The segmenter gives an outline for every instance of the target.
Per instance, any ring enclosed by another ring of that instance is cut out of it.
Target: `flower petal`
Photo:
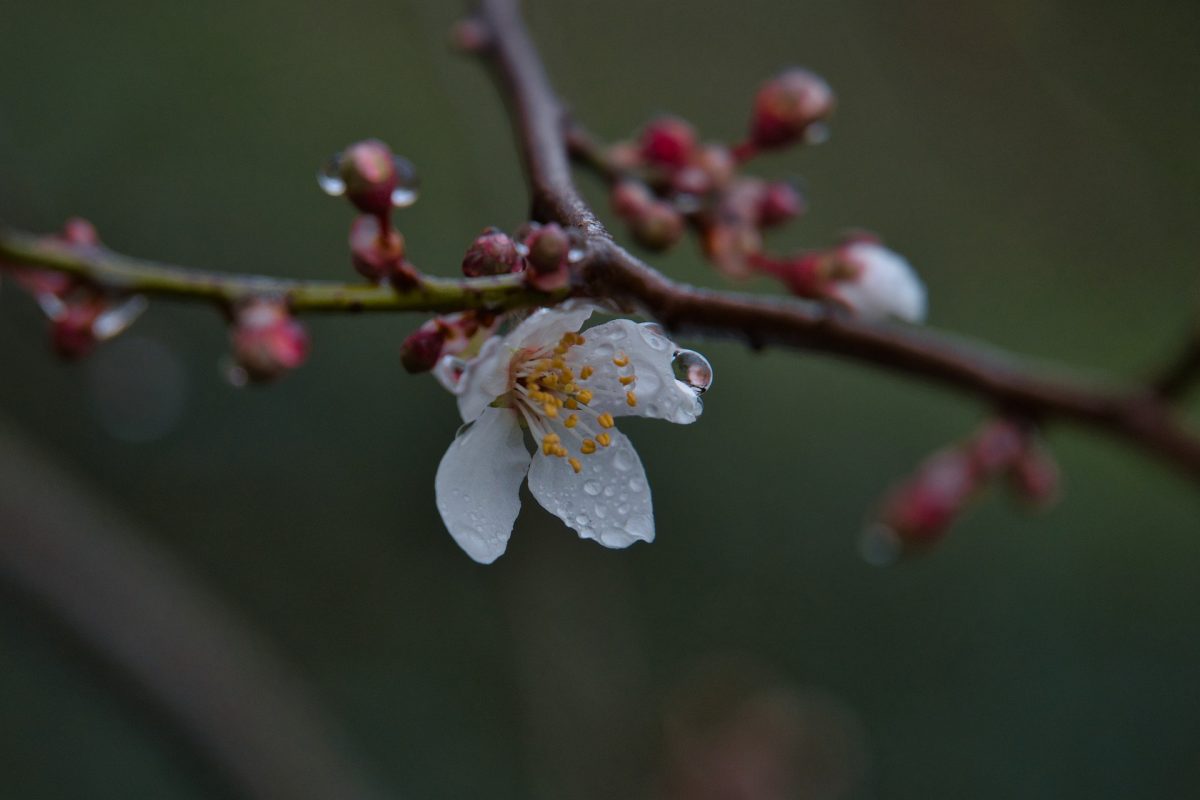
[[[610,446],[579,458],[582,469],[577,475],[566,459],[536,454],[529,472],[529,489],[540,504],[585,538],[593,539],[609,548],[624,548],[636,541],[653,541],[654,523],[650,492],[644,469],[629,439],[617,432]]]
[[[578,331],[596,309],[594,304],[568,301],[557,307],[540,309],[532,314],[519,324],[505,339],[511,353],[527,348],[551,346],[557,343],[564,333]]]
[[[593,372],[588,379],[578,382],[594,394],[590,407],[599,412],[608,412],[616,416],[632,415],[663,419],[680,424],[692,423],[701,413],[704,408],[696,392],[674,377],[672,362],[677,347],[670,339],[654,328],[624,319],[616,319],[594,327],[585,332],[585,344],[569,351],[567,359],[578,374],[583,364],[591,365]],[[635,382],[626,387],[619,382],[619,376],[629,374],[636,376]],[[612,359],[623,355],[630,360],[627,366],[618,368]],[[636,405],[629,405],[626,393],[631,388],[636,396]]]
[[[468,362],[457,384],[458,407],[464,422],[472,422],[498,397],[508,390],[508,372],[510,357],[499,337],[494,337],[487,340],[476,357]]]
[[[463,430],[454,440],[441,460],[435,479],[437,506],[445,525],[458,544],[474,561],[490,564],[504,552],[520,507],[519,488],[529,467],[530,457],[523,442],[523,434],[514,412],[508,409],[486,408],[473,424]]]
[[[860,275],[856,281],[839,282],[833,292],[833,296],[848,306],[864,319],[881,320],[891,316],[910,322],[918,323],[925,319],[927,302],[925,287],[908,261],[897,253],[875,243],[860,242],[846,245],[844,258],[859,266]]]

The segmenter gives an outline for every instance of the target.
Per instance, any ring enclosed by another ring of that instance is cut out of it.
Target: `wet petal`
[[[692,423],[701,413],[704,407],[696,393],[674,377],[672,362],[676,346],[669,338],[652,328],[624,319],[616,319],[585,331],[586,344],[569,351],[568,361],[579,375],[583,364],[591,365],[593,372],[588,379],[579,381],[580,386],[591,391],[594,397],[589,406],[598,412],[608,412],[616,416],[632,415],[662,419],[681,424]],[[637,380],[627,386],[620,383],[619,376],[633,374]],[[613,360],[623,355],[630,361],[626,367],[618,367]],[[627,395],[629,389],[635,393],[636,405],[629,405]]]
[[[457,384],[458,406],[464,422],[474,421],[496,398],[508,391],[508,375],[510,356],[505,350],[502,340],[496,336],[487,340],[476,357],[468,362]]]
[[[595,306],[589,303],[567,301],[556,308],[544,308],[533,313],[517,326],[504,340],[512,353],[526,348],[534,348],[555,345],[564,333],[578,331],[595,310]]]
[[[523,434],[514,413],[507,409],[486,408],[470,427],[463,430],[451,444],[439,465],[435,480],[437,507],[447,528],[456,541],[471,558],[480,563],[491,563],[504,552],[520,507],[519,488],[529,467],[530,457],[523,443]]]
[[[578,456],[582,471],[576,474],[566,459],[536,454],[529,472],[529,489],[540,504],[585,538],[593,539],[609,548],[624,548],[636,541],[653,541],[654,527],[651,497],[644,469],[630,441],[623,434],[615,433],[611,446],[597,450],[593,455]]]

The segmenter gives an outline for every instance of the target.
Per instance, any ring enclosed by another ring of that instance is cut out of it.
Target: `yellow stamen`
[[[585,405],[590,403],[593,397],[591,390],[584,389],[577,394],[577,401]]]
[[[580,375],[580,379],[586,380],[593,374],[594,370],[590,365],[585,365],[581,368]]]
[[[568,382],[573,381],[575,376],[573,371],[568,367],[560,367],[560,376],[563,380]]]
[[[582,469],[582,463],[577,459],[573,457],[568,459],[568,463],[576,474],[580,473]]]
[[[597,419],[598,423],[604,428],[609,429],[615,425],[615,421],[613,416],[610,412],[606,412],[599,415]]]
[[[613,364],[618,367],[626,367],[629,363],[629,359],[626,354],[622,353],[621,355],[617,356],[612,359]]]
[[[558,406],[552,402],[548,402],[543,405],[543,410],[546,416],[553,418],[558,416]]]
[[[564,403],[565,407],[572,410],[575,410],[579,408],[579,403],[573,398],[568,398]]]
[[[585,455],[589,455],[595,452],[597,448],[596,442],[591,439],[584,439],[581,444],[580,449],[581,453]]]
[[[569,429],[573,428],[577,425],[578,421],[578,416],[575,414],[570,414],[564,421],[564,426]]]
[[[627,386],[632,383],[636,380],[635,376],[631,375],[626,375],[624,376],[620,376],[618,379],[621,384]]]
[[[606,433],[600,433],[595,437],[597,442],[603,447],[607,447],[611,444],[612,438],[610,434]]]
[[[556,445],[554,449],[553,455],[557,457],[564,457],[568,454],[566,448],[560,445]]]
[[[626,394],[626,401],[629,406],[633,407],[637,405],[637,399],[636,395],[634,391],[628,391]]]

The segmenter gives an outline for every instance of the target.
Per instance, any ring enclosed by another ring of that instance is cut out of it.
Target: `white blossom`
[[[852,277],[837,282],[829,291],[832,297],[850,308],[865,319],[878,320],[891,316],[910,322],[922,322],[926,313],[926,293],[924,285],[906,259],[878,243],[867,241],[851,242],[839,249],[839,259],[848,267]]]
[[[534,499],[582,536],[614,549],[653,539],[655,532],[650,492],[643,465],[629,440],[615,426],[615,418],[628,415],[653,417],[683,424],[696,420],[703,406],[694,389],[675,378],[671,367],[676,345],[655,328],[619,318],[578,333],[593,308],[570,305],[536,311],[507,335],[491,337],[453,385],[465,425],[444,455],[435,478],[438,511],[452,536],[475,561],[489,564],[504,552],[520,507],[519,486],[526,477]],[[534,450],[532,457],[525,444],[525,431],[532,436]]]

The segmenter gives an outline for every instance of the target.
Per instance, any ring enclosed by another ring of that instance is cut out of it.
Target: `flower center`
[[[576,474],[581,473],[583,462],[578,458],[592,455],[612,444],[612,433],[615,423],[613,413],[596,411],[590,407],[597,390],[617,387],[586,386],[592,381],[611,376],[609,372],[598,373],[596,366],[578,358],[580,351],[570,352],[587,341],[583,335],[573,332],[564,333],[556,346],[524,351],[515,356],[512,363],[510,396],[514,407],[521,413],[545,456],[564,458]],[[637,405],[634,370],[627,355],[622,352],[612,357],[611,362],[617,369],[616,380],[627,404],[632,407]]]

